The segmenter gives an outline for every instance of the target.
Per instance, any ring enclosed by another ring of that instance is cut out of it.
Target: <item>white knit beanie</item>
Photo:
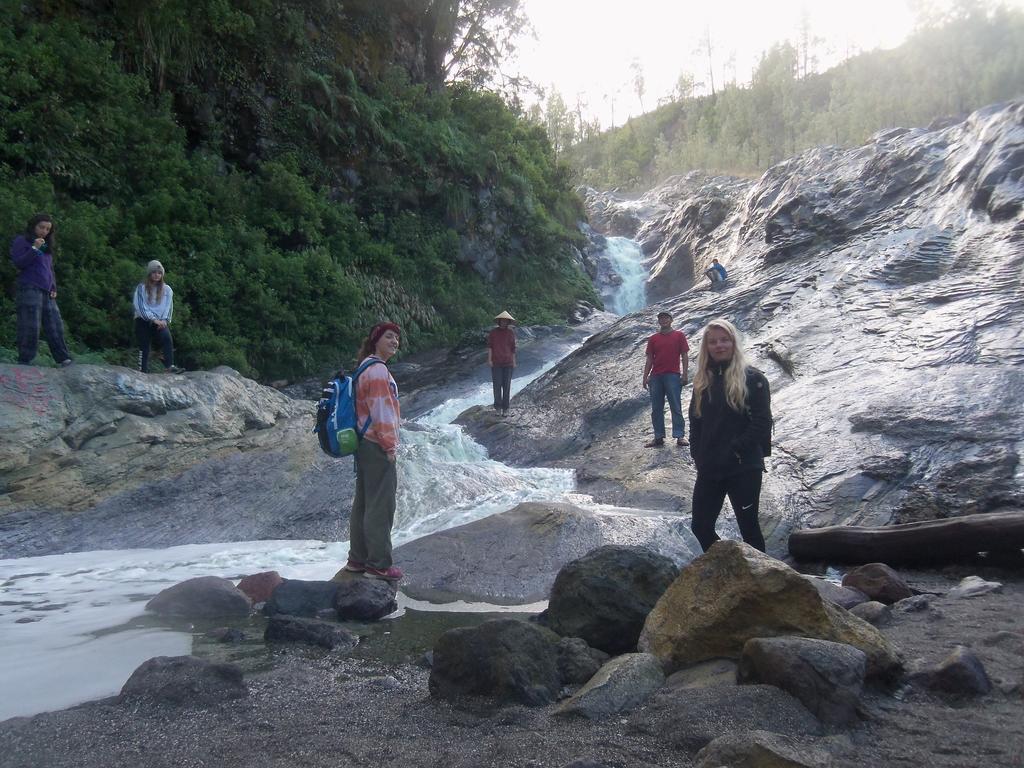
[[[162,272],[165,272],[164,268],[162,264],[159,260],[153,260],[148,263],[147,270],[147,275],[152,274],[153,272],[158,270]]]

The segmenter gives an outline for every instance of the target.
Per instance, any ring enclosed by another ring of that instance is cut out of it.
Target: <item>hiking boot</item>
[[[685,447],[689,445],[689,441],[684,437],[679,437],[681,438],[677,438],[676,443],[678,447]]]
[[[386,569],[377,569],[366,565],[363,576],[369,578],[397,582],[401,580],[404,575],[400,568],[393,566]]]
[[[181,374],[185,372],[185,369],[175,365],[173,365],[169,367],[168,366],[167,371],[172,374]]]
[[[343,569],[343,570],[354,573],[362,573],[366,571],[366,567],[363,563],[349,559]]]
[[[645,443],[643,447],[648,448],[660,447],[664,446],[664,438],[656,438],[646,443]]]
[[[65,367],[65,368],[72,365],[73,364],[73,360],[69,358],[64,360],[59,363],[60,367]]]

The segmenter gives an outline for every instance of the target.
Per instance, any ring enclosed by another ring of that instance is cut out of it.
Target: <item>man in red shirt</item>
[[[685,423],[681,408],[681,390],[688,380],[688,343],[684,332],[672,329],[672,314],[664,311],[658,314],[659,332],[650,337],[647,344],[645,365],[643,372],[643,388],[649,389],[652,407],[652,423],[654,431],[654,439],[646,443],[644,447],[661,447],[665,441],[664,401],[668,399],[672,423],[672,435],[679,447],[689,445],[685,435]]]
[[[509,410],[510,388],[513,370],[516,364],[516,336],[510,326],[514,319],[506,310],[494,318],[497,325],[488,335],[488,363],[491,368],[494,400],[494,408],[499,415],[506,416]]]

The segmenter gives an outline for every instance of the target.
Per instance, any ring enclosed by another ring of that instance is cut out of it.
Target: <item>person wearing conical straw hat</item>
[[[516,320],[508,311],[503,311],[494,318],[496,325],[488,334],[488,364],[491,368],[495,411],[502,416],[508,415],[512,374],[516,363],[516,336],[510,325]]]

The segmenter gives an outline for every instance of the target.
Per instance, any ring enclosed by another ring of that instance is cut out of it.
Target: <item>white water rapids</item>
[[[194,576],[213,575],[232,578],[275,569],[285,578],[329,580],[347,558],[347,542],[293,541],[252,541],[152,549],[96,551],[0,561],[0,719],[62,708],[117,693],[134,668],[152,656],[190,654],[194,635],[162,627],[145,618],[144,604],[161,590]],[[450,422],[468,407],[492,401],[489,382],[418,417],[401,435],[399,495],[393,540],[395,545],[494,514],[531,500],[567,501],[584,506],[594,506],[589,498],[574,494],[575,480],[571,469],[515,468],[489,459],[486,450]],[[537,606],[502,607],[459,604],[435,607],[441,610],[537,610]],[[538,371],[513,381],[513,394],[558,363],[554,359]],[[429,605],[409,600],[399,593],[400,606],[429,610]],[[635,292],[636,279],[625,276],[621,288]],[[352,472],[350,462],[343,461],[337,471]]]

